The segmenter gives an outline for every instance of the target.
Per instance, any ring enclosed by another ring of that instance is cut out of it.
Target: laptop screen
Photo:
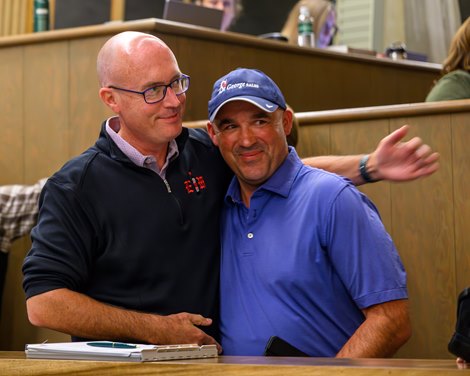
[[[222,24],[223,14],[222,10],[201,6],[189,3],[184,3],[177,0],[166,0],[164,6],[163,19],[173,21],[207,27],[221,30],[220,29]]]

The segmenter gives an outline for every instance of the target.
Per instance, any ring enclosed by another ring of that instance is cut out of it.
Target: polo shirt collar
[[[288,197],[296,177],[303,164],[298,155],[293,147],[289,146],[289,151],[287,157],[270,178],[253,193],[253,197],[255,197],[257,193],[263,190],[268,191],[286,198]],[[228,202],[242,203],[239,184],[236,175],[230,183],[225,199]]]

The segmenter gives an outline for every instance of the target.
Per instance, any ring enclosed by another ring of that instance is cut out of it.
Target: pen
[[[113,342],[88,342],[87,345],[95,347],[115,348],[135,348],[138,346],[134,345],[125,343]]]

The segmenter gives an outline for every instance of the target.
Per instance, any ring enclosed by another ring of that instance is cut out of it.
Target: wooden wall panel
[[[23,133],[24,127],[22,106],[23,100],[23,52],[21,48],[12,47],[4,50],[0,62],[0,81],[2,84],[2,100],[0,100],[0,171],[0,184],[7,184],[15,181],[20,182],[24,182],[24,154]]]
[[[330,154],[336,155],[363,154],[374,150],[380,140],[389,133],[389,127],[388,120],[379,119],[370,121],[341,123],[339,124],[331,124]],[[383,222],[388,231],[391,232],[390,193],[390,188],[389,183],[381,182],[360,187],[360,190],[370,197],[379,210]]]
[[[282,55],[272,56],[272,61],[281,65],[281,71],[277,75],[265,68],[267,62],[263,63],[259,62],[259,69],[266,69],[275,82],[279,85],[285,97],[287,103],[297,112],[303,111],[307,108],[321,108],[329,102],[331,104],[331,97],[326,94],[324,96],[323,90],[319,89],[322,86],[319,81],[319,67],[324,60],[321,56],[317,61],[313,62],[302,58],[301,54],[293,53],[288,56]],[[295,68],[295,74],[292,73]]]
[[[96,57],[101,47],[107,39],[107,37],[98,37],[82,40],[82,39],[71,41],[69,46],[70,61],[69,59],[70,75],[69,81],[70,89],[69,103],[70,111],[68,123],[69,133],[69,152],[67,159],[80,154],[89,147],[94,144],[98,137],[100,130],[101,122],[112,115],[112,111],[103,104],[99,97],[99,85],[96,70]]]
[[[6,110],[0,115],[8,118],[2,125],[0,132],[9,131],[8,125],[15,121],[15,132],[6,138],[11,140],[6,148],[10,154],[1,162],[8,161],[8,157],[14,157],[10,168],[18,167],[19,176],[10,178],[9,183],[33,183],[38,179],[49,175],[63,164],[69,149],[67,134],[68,130],[68,101],[63,101],[64,93],[68,100],[68,44],[63,42],[49,45],[47,49],[36,46],[29,46],[23,49],[12,48],[11,52],[16,61],[1,61],[8,64],[9,79],[5,78],[7,89],[12,89],[11,82],[16,82],[16,90],[8,90],[10,96],[0,105]],[[25,343],[35,339],[39,332],[44,339],[53,340],[64,336],[52,331],[41,331],[31,326],[27,320],[22,282],[21,268],[24,257],[30,246],[29,240],[21,239],[10,252],[0,330],[0,347],[7,349],[22,349]],[[15,306],[15,311],[6,309],[7,305]],[[15,92],[20,93],[20,98],[16,98]],[[9,103],[9,97],[14,104]]]
[[[299,140],[296,149],[298,153],[301,158],[312,156],[330,155],[330,127],[327,125],[317,125],[319,126],[311,127],[305,126],[299,127]]]
[[[401,351],[413,357],[439,357],[446,353],[446,346],[453,328],[455,312],[453,303],[455,299],[454,292],[455,281],[454,264],[455,260],[454,247],[452,191],[452,171],[450,114],[440,115],[392,119],[392,129],[408,122],[412,127],[410,137],[419,135],[436,150],[441,154],[441,169],[433,176],[410,183],[392,185],[392,232],[394,240],[399,250],[408,274],[408,285],[412,315],[413,337]]]
[[[398,98],[403,102],[421,101],[427,92],[427,88],[438,73],[438,66],[430,64],[393,62],[386,59],[374,59],[336,53],[315,49],[307,49],[272,41],[260,40],[251,36],[217,32],[191,26],[180,27],[155,20],[143,20],[118,24],[103,25],[53,31],[46,33],[35,33],[13,38],[0,40],[0,57],[5,48],[15,42],[25,48],[29,43],[43,49],[43,56],[47,56],[49,47],[58,41],[69,42],[82,38],[83,45],[79,55],[74,55],[74,59],[81,61],[96,59],[97,42],[93,37],[102,37],[103,41],[112,35],[125,30],[138,30],[158,35],[174,50],[182,70],[191,75],[192,80],[185,120],[198,120],[207,117],[207,101],[214,81],[222,75],[239,66],[253,67],[266,71],[277,82],[284,92],[288,103],[298,112],[303,111],[398,103]],[[94,106],[82,109],[84,117],[98,122],[102,120],[102,110]],[[89,82],[95,79],[97,73],[85,68],[80,72],[80,79]],[[70,102],[78,98],[73,92],[64,94],[62,107],[78,105]],[[413,76],[413,89],[409,88],[408,81],[401,78]],[[40,76],[48,75],[49,70],[34,72]],[[90,42],[89,50],[84,46]]]
[[[454,114],[451,119],[452,125],[452,148],[453,168],[452,172],[454,185],[453,196],[454,207],[456,260],[456,269],[457,281],[455,295],[456,297],[463,288],[470,287],[470,183],[470,154],[469,150],[470,130],[470,114]]]
[[[69,97],[68,42],[55,42],[46,46],[32,45],[25,47],[24,56],[27,66],[24,70],[24,85],[23,89],[25,121],[25,147],[26,153],[25,166],[26,182],[32,182],[43,177],[48,176],[62,165],[70,154],[68,140],[69,116]]]

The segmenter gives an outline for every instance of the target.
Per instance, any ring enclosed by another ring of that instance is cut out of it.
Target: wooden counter
[[[207,104],[214,81],[229,71],[238,67],[245,67],[261,69],[271,76],[282,89],[288,103],[297,111],[306,111],[417,102],[424,100],[434,80],[438,77],[441,66],[437,64],[408,61],[394,61],[384,58],[342,53],[312,48],[304,48],[277,41],[263,40],[253,36],[215,30],[157,19],[147,19],[138,21],[118,22],[102,25],[65,29],[0,38],[0,79],[11,84],[11,89],[1,91],[0,99],[25,110],[29,113],[41,114],[40,107],[50,107],[52,113],[43,110],[44,116],[52,115],[55,111],[72,125],[82,121],[91,121],[92,125],[102,120],[103,114],[98,97],[95,63],[98,50],[107,39],[118,32],[129,30],[146,32],[159,36],[173,49],[183,72],[191,76],[191,87],[188,93],[186,120],[207,118]]]
[[[176,54],[181,70],[191,76],[191,86],[187,94],[186,121],[207,118],[207,104],[214,81],[228,71],[242,66],[264,70],[279,84],[288,102],[297,112],[319,110],[416,102],[422,101],[439,72],[440,64],[401,61],[334,52],[312,48],[304,48],[276,41],[262,40],[253,36],[232,33],[156,19],[138,20],[20,35],[0,38],[0,81],[4,84],[0,93],[0,137],[8,147],[0,151],[0,184],[19,183],[30,183],[57,170],[65,161],[80,153],[97,139],[100,123],[111,113],[99,100],[96,70],[96,57],[100,48],[109,37],[126,30],[133,30],[154,34],[166,41]]]
[[[190,376],[195,375],[253,375],[261,376],[290,375],[313,375],[317,376],[348,375],[354,376],[358,375],[371,376],[389,375],[414,376],[423,375],[430,376],[434,375],[439,376],[462,374],[470,374],[470,369],[459,369],[454,360],[373,359],[344,359],[322,358],[295,358],[239,357],[222,356],[216,359],[140,363],[118,362],[105,362],[54,360],[38,360],[26,359],[23,352],[0,352],[0,371],[2,376],[17,375],[40,375],[63,374],[98,375],[153,375],[157,374]]]

